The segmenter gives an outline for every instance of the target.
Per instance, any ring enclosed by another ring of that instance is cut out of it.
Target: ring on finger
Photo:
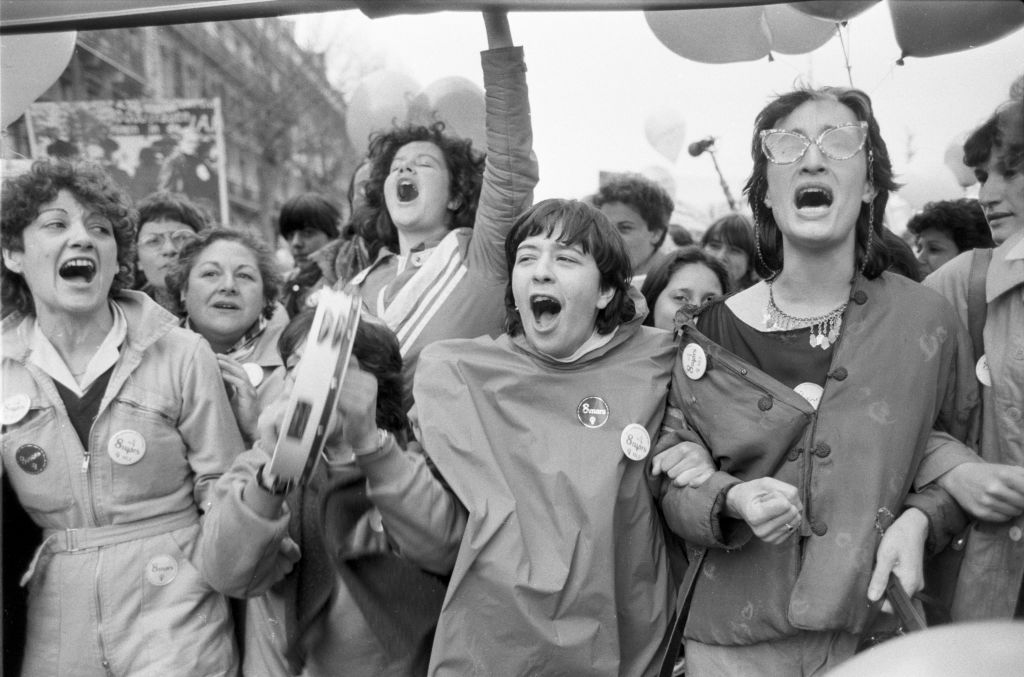
[[[791,523],[785,523],[784,527],[787,533],[791,533],[795,530],[795,526]]]

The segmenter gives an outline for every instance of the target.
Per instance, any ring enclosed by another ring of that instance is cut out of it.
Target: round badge
[[[577,415],[580,422],[587,428],[598,428],[602,426],[607,422],[609,415],[609,409],[607,404],[602,398],[595,396],[591,396],[583,399],[577,407]]]
[[[18,448],[15,454],[15,458],[18,465],[25,472],[33,475],[41,473],[47,466],[48,462],[46,454],[39,446],[32,444],[27,444]]]
[[[645,459],[649,454],[651,447],[651,438],[646,428],[639,424],[635,423],[631,423],[624,428],[620,437],[620,446],[625,456],[632,460],[637,461]]]
[[[165,586],[169,584],[176,578],[178,571],[178,563],[176,559],[168,555],[158,555],[147,562],[145,569],[145,575],[147,580],[154,586]]]
[[[818,407],[823,393],[823,387],[817,384],[809,382],[805,382],[798,385],[794,388],[795,392],[805,399],[816,411]]]
[[[705,352],[697,343],[690,343],[683,348],[682,359],[683,371],[690,380],[698,380],[705,374],[707,366],[707,357]]]
[[[27,394],[20,393],[11,396],[5,399],[0,410],[0,424],[9,425],[16,423],[22,419],[29,411],[31,404],[31,400]]]
[[[262,383],[264,376],[264,371],[258,364],[249,362],[242,365],[243,370],[244,370],[249,381],[253,387],[257,387]]]
[[[981,384],[987,387],[991,387],[992,383],[991,374],[987,360],[987,355],[983,355],[978,361],[976,365],[976,376]]]
[[[108,454],[113,461],[121,465],[133,465],[143,458],[146,451],[146,443],[144,438],[139,432],[132,430],[123,430],[114,434],[109,440],[107,450]]]

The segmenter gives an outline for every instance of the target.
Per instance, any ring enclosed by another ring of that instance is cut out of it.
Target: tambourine
[[[322,451],[334,412],[335,401],[345,377],[359,321],[361,306],[359,298],[345,292],[326,289],[320,293],[315,314],[300,361],[296,367],[296,376],[275,450],[267,470],[282,481],[294,483],[304,482],[312,472]]]

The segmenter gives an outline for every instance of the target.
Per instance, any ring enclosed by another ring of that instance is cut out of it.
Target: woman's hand
[[[928,533],[929,520],[923,512],[915,508],[909,508],[885,531],[876,553],[875,566],[869,584],[867,595],[872,602],[879,600],[885,592],[890,572],[894,572],[899,579],[904,590],[911,596],[923,588],[924,584],[923,564],[925,545]],[[882,611],[891,612],[891,608],[886,601]]]
[[[964,510],[979,520],[995,522],[1002,522],[1013,518],[1024,512],[1024,467],[1012,465],[979,462],[981,463],[964,463],[950,470],[938,478],[937,483],[952,495]]]
[[[376,408],[377,404],[377,380],[373,375],[361,369],[357,359],[351,357],[344,381],[336,399],[336,414],[333,428],[327,439],[326,449],[328,456],[334,460],[338,453],[342,441],[354,451],[375,449],[377,444]]]
[[[217,354],[217,358],[223,379],[227,387],[230,403],[240,429],[247,445],[251,445],[257,438],[258,430],[259,407],[256,389],[251,383],[245,370],[239,362],[224,354]]]
[[[780,544],[799,531],[801,520],[802,505],[797,487],[770,477],[752,480],[735,485],[727,492],[724,514],[730,517],[741,519],[749,525],[755,536],[770,544]]]
[[[699,487],[712,476],[716,468],[707,449],[701,445],[691,442],[681,442],[655,455],[652,462],[652,474],[656,476],[660,474],[666,474],[675,486],[681,487],[688,486],[694,488]]]

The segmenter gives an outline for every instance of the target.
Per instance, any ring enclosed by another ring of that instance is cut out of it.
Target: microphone
[[[688,147],[688,152],[691,156],[696,157],[702,154],[715,143],[715,137],[710,136],[690,144]]]

